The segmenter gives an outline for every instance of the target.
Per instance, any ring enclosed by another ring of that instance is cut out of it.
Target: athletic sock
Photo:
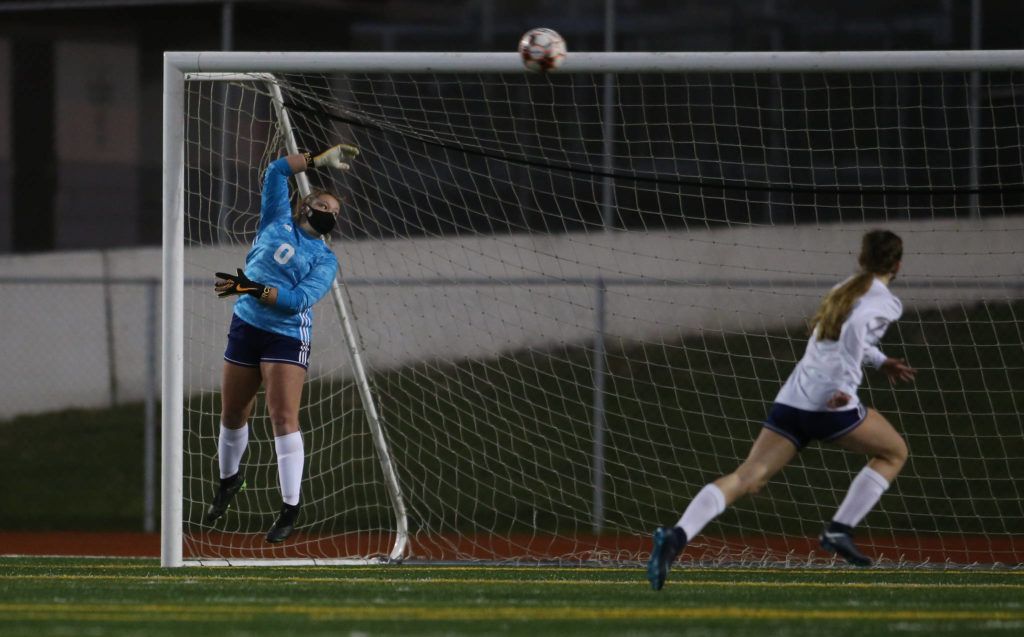
[[[278,463],[280,484],[283,502],[293,506],[299,503],[304,460],[304,449],[303,440],[299,431],[284,436],[274,437]]]
[[[688,541],[692,541],[697,536],[707,523],[722,513],[726,507],[725,497],[721,490],[714,484],[707,484],[703,488],[691,502],[683,514],[676,526],[681,527]]]
[[[851,528],[855,527],[863,518],[877,503],[882,495],[889,487],[889,482],[876,471],[866,465],[858,475],[854,478],[846,495],[835,515],[833,521]]]
[[[221,479],[232,477],[238,473],[240,462],[248,444],[249,430],[247,423],[238,429],[229,429],[221,425],[218,443],[218,460]]]

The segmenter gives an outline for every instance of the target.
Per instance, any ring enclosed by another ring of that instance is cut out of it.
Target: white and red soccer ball
[[[565,41],[556,31],[546,28],[534,28],[524,34],[519,43],[519,51],[526,68],[532,71],[543,73],[556,69],[562,64],[566,56],[567,50]]]

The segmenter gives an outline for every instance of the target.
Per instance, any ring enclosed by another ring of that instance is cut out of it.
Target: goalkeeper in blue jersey
[[[876,345],[890,324],[902,315],[902,303],[888,288],[902,265],[902,239],[888,230],[872,230],[863,236],[859,261],[862,271],[831,289],[811,321],[812,332],[805,353],[778,394],[762,428],[745,461],[733,472],[706,485],[692,500],[675,526],[656,528],[647,572],[652,588],[660,591],[673,560],[704,527],[741,496],[756,492],[812,440],[829,441],[844,449],[868,455],[870,459],[855,478],[832,520],[819,536],[820,545],[854,565],[869,566],[872,560],[860,552],[852,540],[851,531],[878,501],[907,460],[907,445],[884,416],[860,402],[856,393],[863,377],[862,364],[867,361],[886,375],[891,382],[911,381],[917,372],[901,359],[887,357]]]
[[[313,158],[309,153],[288,155],[271,163],[265,174],[258,231],[243,268],[233,274],[218,272],[215,289],[219,297],[237,296],[224,357],[221,390],[222,405],[218,449],[220,483],[204,518],[209,524],[221,517],[246,481],[239,464],[248,442],[248,419],[261,383],[265,388],[266,400],[275,440],[283,504],[279,516],[265,537],[268,542],[281,542],[292,534],[299,512],[304,449],[298,420],[302,389],[308,366],[313,319],[312,308],[329,290],[339,268],[336,257],[321,237],[333,231],[340,209],[340,199],[331,192],[318,189],[298,201],[293,209],[290,204],[288,178],[307,169],[327,167],[346,171],[359,151],[354,146],[338,145]]]

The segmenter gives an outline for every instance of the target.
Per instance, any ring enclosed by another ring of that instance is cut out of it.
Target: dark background
[[[543,25],[559,30],[574,50],[604,50],[605,1],[483,0],[419,2],[395,0],[358,1],[330,0],[205,2],[101,1],[63,2],[0,2],[0,252],[31,252],[159,244],[161,228],[161,100],[162,54],[166,50],[511,51],[525,29]],[[911,49],[1022,48],[1022,3],[992,0],[827,3],[813,0],[760,0],[684,1],[620,0],[614,3],[616,51],[860,50]],[[64,90],[84,70],[98,75],[76,94],[66,95]],[[972,15],[980,15],[980,29],[972,41]],[[95,66],[117,59],[104,76]],[[100,128],[90,145],[78,140]],[[107,53],[92,57],[93,49]],[[120,103],[122,93],[132,98]]]

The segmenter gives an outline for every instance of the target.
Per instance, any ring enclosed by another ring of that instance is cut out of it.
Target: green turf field
[[[532,352],[446,366],[420,366],[373,375],[400,479],[418,515],[447,510],[473,510],[476,526],[530,532],[535,528],[578,530],[564,512],[587,510],[591,491],[591,395],[578,390],[590,383],[589,353],[579,348],[555,352]],[[911,445],[910,461],[886,497],[899,503],[887,507],[888,526],[926,534],[948,533],[951,518],[963,533],[1004,534],[1024,527],[1017,461],[1024,456],[1019,406],[1024,404],[1024,387],[1011,382],[1023,356],[1020,327],[1024,301],[907,313],[884,347],[889,355],[903,357],[921,369],[913,385],[894,388],[872,371],[866,374],[862,397],[889,416]],[[672,520],[700,486],[734,467],[756,435],[770,401],[796,358],[806,329],[800,326],[779,333],[694,337],[671,349],[654,347],[612,348],[608,354],[610,396],[607,403],[606,513],[610,527],[634,528],[636,520]],[[96,410],[68,410],[0,421],[0,511],[18,511],[17,515],[0,516],[0,529],[12,530],[138,531],[142,526],[143,480],[143,407],[135,404]],[[833,482],[844,483],[859,467],[860,458],[828,456],[814,446],[774,482],[784,483],[784,497],[775,497],[773,482],[761,496],[771,514],[758,511],[756,498],[738,503],[723,522],[767,532],[815,536],[823,519],[816,505],[834,506]],[[387,509],[353,501],[353,497],[375,495],[374,504],[387,503],[386,493],[323,493],[319,481],[306,481],[304,500],[325,499],[320,517],[341,529],[374,528],[380,521],[359,516],[390,515]],[[324,450],[323,466],[350,466],[348,476],[373,476],[379,463],[374,455],[350,459],[348,445],[326,446],[323,439],[310,437],[307,453]],[[249,455],[263,459],[261,482],[276,490],[276,469],[266,416],[255,417]],[[303,418],[318,418],[321,409],[341,414],[359,401],[354,388],[336,393],[307,382],[307,396],[331,395],[335,405],[318,405]],[[666,479],[674,498],[636,485],[637,467]],[[213,431],[218,406],[214,395],[189,415],[204,421],[193,429]],[[215,437],[203,441],[212,473]],[[199,494],[207,494],[212,476],[189,487]],[[852,469],[838,478],[827,471],[849,461]],[[679,467],[687,467],[687,485],[680,482]],[[559,484],[558,496],[547,497],[551,484]]]
[[[362,567],[224,567],[161,569],[154,560],[0,558],[0,635],[287,635],[488,634],[517,635],[834,635],[919,634],[1018,635],[1024,633],[1024,571],[950,571],[683,569],[673,571],[663,592],[651,592],[641,569],[430,567],[414,565]]]

